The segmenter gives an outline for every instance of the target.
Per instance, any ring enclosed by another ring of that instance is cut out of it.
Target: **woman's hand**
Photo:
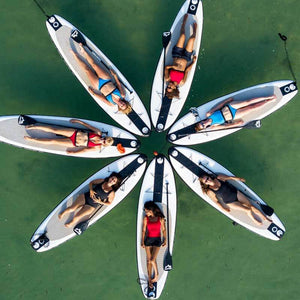
[[[192,61],[192,63],[196,63],[195,62],[197,58],[196,54],[195,56],[194,54]]]
[[[113,77],[117,77],[117,75],[115,71],[111,68],[109,69],[111,74],[112,74]]]
[[[95,95],[95,89],[91,86],[89,86],[88,89],[88,91],[94,95]]]
[[[144,248],[145,248],[145,246],[144,242],[141,242],[141,247]]]
[[[96,192],[95,191],[91,189],[90,192],[90,196],[93,200],[97,201],[98,199],[96,196]]]
[[[163,247],[166,246],[166,240],[165,238],[161,246]]]

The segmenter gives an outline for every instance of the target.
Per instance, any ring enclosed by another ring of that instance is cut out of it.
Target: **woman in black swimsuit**
[[[89,192],[84,193],[79,195],[75,201],[71,206],[67,208],[58,215],[59,219],[62,219],[67,213],[75,212],[74,216],[69,222],[64,225],[67,227],[73,227],[84,217],[91,215],[99,205],[110,205],[113,200],[115,195],[115,191],[120,187],[122,179],[118,173],[113,172],[110,176],[104,179],[95,179],[89,183]]]
[[[199,179],[203,192],[209,196],[220,208],[229,212],[233,209],[245,211],[253,221],[257,224],[261,225],[263,220],[270,221],[261,211],[251,204],[251,202],[248,197],[247,197],[233,186],[225,181],[233,180],[245,182],[245,179],[238,177],[232,176],[228,176],[223,174],[219,174],[215,179],[209,175],[206,174],[199,177]],[[261,220],[257,219],[258,215]]]

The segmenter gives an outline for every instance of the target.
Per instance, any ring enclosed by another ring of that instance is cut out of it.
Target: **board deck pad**
[[[153,201],[156,202],[162,202],[162,198],[163,182],[164,163],[164,159],[160,156],[156,158],[155,168],[154,181],[154,185],[153,190],[154,188],[153,195]],[[162,161],[160,164],[159,161],[162,160]]]

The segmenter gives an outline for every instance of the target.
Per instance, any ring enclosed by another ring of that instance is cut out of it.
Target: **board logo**
[[[272,222],[268,228],[269,231],[273,233],[273,234],[279,238],[280,238],[284,235],[284,231],[276,225],[273,223]]]
[[[57,20],[55,16],[50,16],[52,17],[49,17],[47,21],[48,21],[48,22],[52,27],[56,32],[60,27],[62,27],[61,23]]]
[[[75,226],[74,231],[77,235],[81,235],[82,233],[81,229],[76,227]]]
[[[193,14],[195,15],[199,4],[199,0],[191,0],[189,4],[188,12],[189,14]]]
[[[296,89],[297,91],[297,87],[295,82],[291,83],[280,88],[280,89],[282,93],[282,95],[285,95],[295,91]]]

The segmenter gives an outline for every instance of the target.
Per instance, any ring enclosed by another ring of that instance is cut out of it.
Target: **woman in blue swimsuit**
[[[86,73],[91,83],[88,89],[92,94],[105,103],[110,106],[114,106],[117,105],[120,112],[126,114],[130,113],[132,109],[128,101],[125,100],[125,93],[124,89],[121,84],[116,73],[111,69],[109,69],[109,72],[99,66],[91,55],[85,50],[84,46],[80,43],[79,45],[81,53],[84,57],[87,60],[88,64],[76,53],[72,50],[71,51],[81,67]],[[112,80],[116,81],[114,84]],[[91,70],[90,65],[92,68]]]
[[[209,127],[210,129],[215,127],[220,128],[228,128],[232,127],[241,126],[244,124],[243,118],[248,114],[270,102],[276,100],[276,95],[271,96],[265,97],[253,98],[248,100],[240,101],[235,101],[232,97],[225,100],[210,109],[206,114],[207,118],[203,120],[196,124],[195,128],[197,132]]]
[[[64,225],[67,227],[73,227],[84,217],[92,215],[96,208],[100,205],[110,205],[115,197],[115,191],[121,186],[122,179],[118,173],[113,172],[110,176],[104,179],[95,179],[89,183],[89,191],[85,193],[80,194],[75,201],[71,206],[67,208],[58,215],[58,218],[61,219],[66,215],[70,213],[75,212],[74,216],[72,218],[69,222]]]

